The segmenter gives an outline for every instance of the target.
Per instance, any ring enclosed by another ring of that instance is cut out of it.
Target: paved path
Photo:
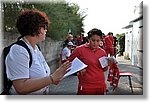
[[[50,85],[50,94],[53,95],[76,95],[77,94],[78,80],[77,76],[73,75],[68,77],[67,77],[62,80],[58,85]]]
[[[126,60],[121,56],[122,57],[117,57],[118,65],[120,71],[129,71],[133,73],[132,79],[132,83],[133,89],[134,92],[132,93],[130,88],[129,85],[129,81],[127,77],[124,77],[120,78],[119,84],[117,88],[113,91],[109,90],[107,93],[107,95],[142,95],[143,93],[143,70],[138,67],[134,66],[132,66],[130,60]],[[57,85],[50,85],[50,95],[76,95],[77,93],[78,81],[77,76],[73,75],[71,76],[70,76],[64,79]],[[109,88],[109,83],[107,82],[108,90]],[[107,77],[107,72],[105,73],[106,75]]]

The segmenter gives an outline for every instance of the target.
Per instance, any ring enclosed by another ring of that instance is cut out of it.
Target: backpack
[[[21,46],[25,48],[29,54],[30,58],[29,63],[29,69],[31,67],[32,61],[32,55],[29,48],[28,47],[24,41],[18,39],[17,41],[8,46],[4,48],[2,53],[3,63],[3,93],[2,91],[1,95],[10,95],[9,90],[10,89],[12,85],[12,81],[7,78],[6,69],[5,61],[6,57],[8,54],[10,50],[12,45],[16,44]]]

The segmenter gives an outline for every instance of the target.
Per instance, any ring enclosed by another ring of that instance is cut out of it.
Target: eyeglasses
[[[44,30],[47,30],[48,28],[48,26],[46,25],[42,26],[40,26],[44,28]]]

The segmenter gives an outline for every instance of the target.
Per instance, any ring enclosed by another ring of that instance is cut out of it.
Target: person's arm
[[[13,81],[13,84],[17,92],[17,93],[21,94],[25,94],[33,92],[43,88],[49,85],[50,84],[54,84],[59,82],[64,75],[65,74],[69,71],[65,71],[70,67],[71,67],[71,63],[68,61],[66,62],[59,67],[52,75],[46,77],[40,78],[28,79],[30,78],[18,79]]]

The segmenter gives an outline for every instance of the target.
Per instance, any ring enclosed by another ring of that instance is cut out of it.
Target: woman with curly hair
[[[9,93],[14,95],[17,94],[48,94],[49,87],[49,84],[58,84],[58,83],[62,78],[66,72],[67,69],[71,66],[71,62],[67,62],[62,65],[52,74],[51,75],[50,69],[42,54],[37,45],[37,43],[45,40],[47,29],[50,22],[46,14],[45,13],[38,10],[22,10],[20,14],[17,19],[16,26],[22,38],[19,40],[22,40],[27,45],[30,50],[32,57],[32,63],[30,68],[29,65],[30,56],[26,49],[23,47],[16,44],[14,44],[11,48],[9,53],[6,58],[5,62],[7,73],[7,77],[11,80],[13,84],[10,89]]]

